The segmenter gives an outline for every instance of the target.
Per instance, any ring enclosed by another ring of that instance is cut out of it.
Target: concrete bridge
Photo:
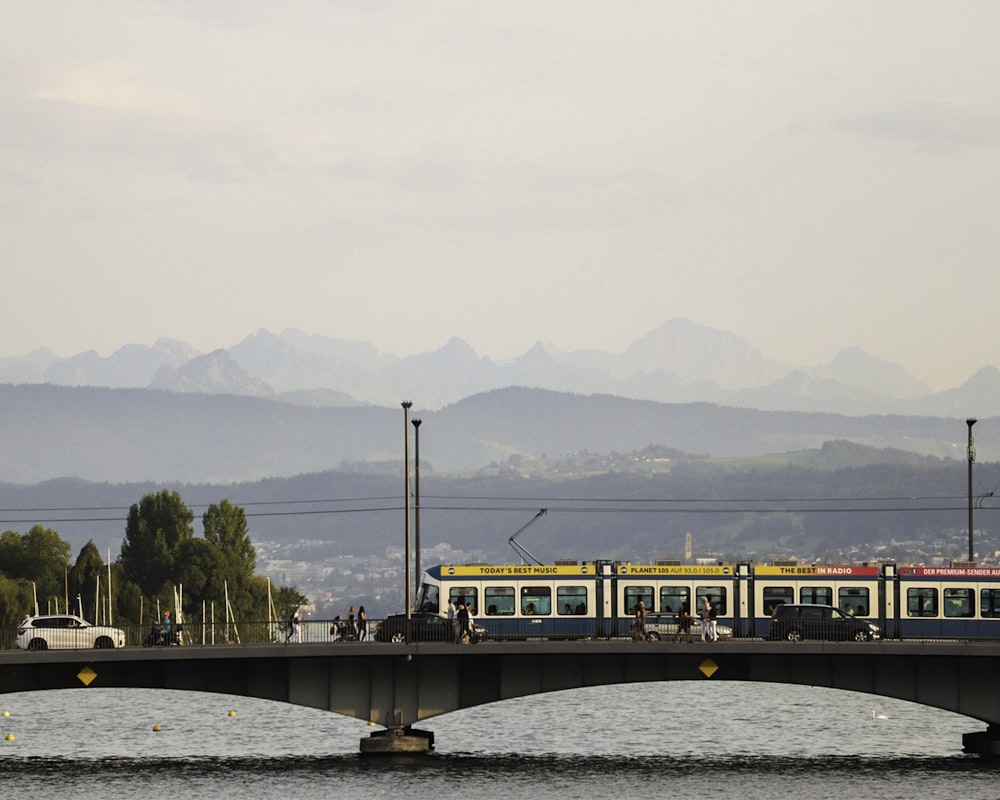
[[[756,681],[829,687],[901,699],[956,712],[985,722],[988,729],[963,736],[965,751],[1000,756],[1000,643],[882,641],[866,643],[730,641],[715,643],[638,643],[622,640],[486,642],[475,645],[360,643],[233,645],[74,651],[0,651],[0,693],[90,687],[160,688],[212,692],[280,701],[330,711],[384,726],[361,742],[361,752],[423,752],[433,747],[433,733],[412,728],[414,724],[445,713],[520,696],[597,685],[681,680]]]

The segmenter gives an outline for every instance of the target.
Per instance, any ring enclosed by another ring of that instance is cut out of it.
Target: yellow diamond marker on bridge
[[[86,686],[89,686],[90,684],[97,676],[96,672],[93,671],[91,667],[87,666],[82,669],[77,675],[78,679]]]
[[[698,669],[707,677],[710,678],[719,668],[712,659],[709,658],[702,662]]]

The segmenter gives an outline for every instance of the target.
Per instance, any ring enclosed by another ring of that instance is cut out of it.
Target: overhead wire
[[[855,513],[918,513],[963,511],[965,507],[959,504],[942,505],[942,501],[958,501],[960,496],[905,496],[854,498],[565,498],[475,496],[467,497],[440,495],[426,498],[440,501],[455,500],[461,503],[421,503],[420,511],[453,512],[525,512],[537,510],[536,502],[554,513],[591,514],[595,513],[618,514],[832,514]],[[352,503],[352,507],[244,511],[246,518],[285,517],[398,512],[405,509],[396,497],[381,496],[306,500],[253,501],[232,504],[242,508]],[[0,516],[0,524],[114,522],[124,521],[131,506],[59,506],[31,508],[0,508],[0,515],[49,514],[77,512],[81,515],[50,517]],[[87,512],[106,512],[123,511],[121,516],[82,516]],[[979,506],[980,511],[998,510],[990,506]],[[210,504],[199,504],[187,508],[208,508]],[[392,501],[390,505],[366,505]],[[896,505],[871,505],[874,503],[892,503]],[[713,503],[718,507],[705,507]],[[818,507],[814,503],[826,504]]]

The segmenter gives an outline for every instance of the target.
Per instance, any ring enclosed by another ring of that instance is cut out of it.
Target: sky
[[[574,0],[442,1],[98,0],[4,0],[0,47],[0,357],[22,356],[44,346],[64,357],[92,349],[106,356],[125,344],[177,338],[205,352],[233,345],[264,327],[369,342],[383,352],[404,355],[435,350],[457,335],[484,357],[509,360],[541,341],[559,349],[620,351],[673,318],[742,336],[772,358],[797,366],[818,366],[849,345],[899,364],[937,390],[957,386],[984,365],[1000,365],[1000,317],[990,302],[1000,296],[1000,227],[994,220],[1000,173],[1000,3],[763,0],[752,3]]]

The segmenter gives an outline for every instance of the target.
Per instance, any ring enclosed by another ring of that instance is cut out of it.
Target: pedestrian
[[[640,600],[635,607],[635,612],[634,627],[635,625],[634,638],[635,641],[647,641],[645,626],[646,611],[644,601]]]
[[[469,613],[464,603],[458,602],[456,613],[456,618],[458,625],[458,632],[456,642],[461,644],[468,643],[469,639],[468,632],[468,627]]]
[[[161,643],[164,645],[169,645],[173,643],[172,630],[172,622],[170,612],[171,611],[167,610],[163,612],[163,620],[161,628]]]
[[[458,643],[460,635],[459,624],[457,617],[457,609],[453,598],[449,598],[447,612],[449,623],[451,627],[453,635],[453,642]]]
[[[289,619],[289,626],[288,633],[286,637],[286,643],[293,642],[297,643],[300,642],[300,634],[299,629],[301,621],[300,606],[295,606]]]
[[[352,604],[349,611],[347,623],[347,629],[346,633],[348,639],[352,639],[356,638],[355,612],[355,608]]]
[[[467,635],[470,642],[474,641],[475,624],[474,623],[474,608],[471,603],[467,603],[466,606],[467,617],[466,626]]]
[[[364,641],[367,637],[367,621],[365,608],[362,604],[358,609],[357,624],[357,637],[359,641]]]
[[[717,619],[718,613],[718,608],[717,604],[712,604],[709,613],[709,634],[711,642],[717,642],[718,638],[718,626]]]
[[[685,600],[682,602],[678,616],[678,623],[677,630],[674,641],[679,642],[683,635],[687,641],[690,642],[691,619],[689,602]]]
[[[701,608],[697,616],[701,617],[701,640],[704,642],[712,641],[709,639],[708,622],[708,614],[712,609],[712,605],[706,596],[702,594],[701,599]]]
[[[713,634],[714,609],[707,596],[702,595],[702,606],[700,611],[701,625],[701,637],[702,641],[711,642],[715,641]]]

